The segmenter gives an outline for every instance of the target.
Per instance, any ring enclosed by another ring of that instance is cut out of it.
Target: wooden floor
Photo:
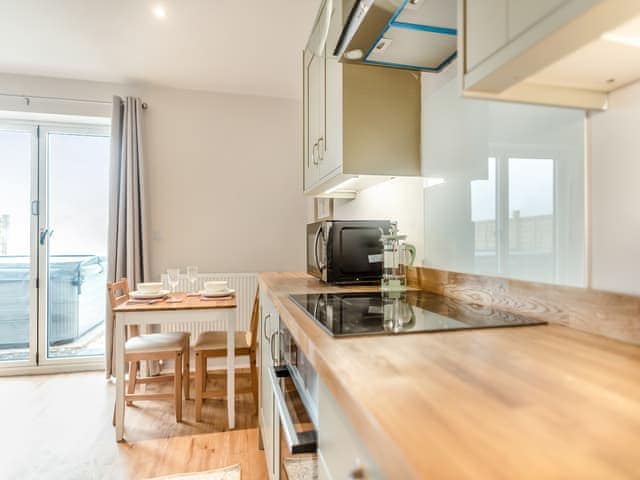
[[[126,443],[116,443],[114,430],[111,423],[115,385],[105,380],[103,372],[0,378],[0,479],[57,479],[72,480],[143,479],[176,473],[199,471],[240,464],[243,480],[266,479],[266,467],[263,452],[258,449],[257,424],[252,397],[245,394],[236,396],[236,430],[227,431],[225,399],[206,400],[203,410],[203,423],[195,424],[193,400],[185,402],[182,424],[176,424],[172,404],[165,402],[141,402],[136,406],[126,408],[125,419]],[[237,384],[244,386],[248,376],[239,374]]]

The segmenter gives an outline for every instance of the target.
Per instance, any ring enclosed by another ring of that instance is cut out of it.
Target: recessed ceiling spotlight
[[[167,13],[165,8],[161,5],[156,5],[152,10],[153,13],[156,18],[160,19],[164,19],[167,17]]]

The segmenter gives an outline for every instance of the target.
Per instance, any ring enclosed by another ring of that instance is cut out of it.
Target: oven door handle
[[[284,433],[286,442],[291,454],[314,453],[317,451],[317,435],[315,430],[311,430],[300,432],[296,431],[291,415],[287,406],[286,400],[278,382],[278,378],[290,377],[290,373],[286,367],[274,367],[269,369],[269,375],[275,398],[280,420]]]
[[[275,340],[276,336],[280,336],[280,332],[277,330],[273,332],[269,338],[270,350],[271,359],[273,364],[278,364],[279,362],[277,356],[277,351],[274,351],[274,347],[277,346],[275,342]]]

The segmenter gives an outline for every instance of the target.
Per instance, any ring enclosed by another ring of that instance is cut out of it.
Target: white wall
[[[150,107],[146,114],[146,152],[153,236],[152,257],[154,276],[171,265],[197,264],[205,271],[237,272],[278,270],[297,271],[305,269],[305,200],[301,192],[302,164],[300,160],[300,106],[297,101],[251,96],[199,93],[155,88],[144,96]]]
[[[366,189],[360,192],[357,198],[353,200],[334,200],[334,218],[342,220],[363,219],[382,219],[397,220],[400,232],[408,235],[407,242],[413,244],[416,248],[416,264],[423,264],[424,247],[423,178],[398,177]]]
[[[591,115],[591,164],[592,246],[592,288],[635,294],[640,294],[640,87],[640,82],[610,94],[608,111]]]
[[[233,271],[304,270],[305,199],[301,193],[300,131],[300,102],[286,99],[200,92],[135,85],[126,85],[6,75],[0,75],[0,92],[101,101],[110,101],[112,95],[140,95],[150,106],[144,113],[145,179],[150,207],[151,253],[152,274],[156,279],[167,267],[197,264],[204,271]],[[33,100],[28,108],[22,100],[0,96],[0,110],[26,110],[65,114],[108,115],[110,111],[108,104]]]

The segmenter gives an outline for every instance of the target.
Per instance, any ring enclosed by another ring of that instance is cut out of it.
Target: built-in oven
[[[302,351],[298,347],[295,341],[281,320],[280,327],[280,348],[279,363],[270,373],[280,424],[280,480],[304,480],[317,478],[318,465],[316,452],[317,448],[317,435],[316,431],[317,419],[318,378],[317,374]]]

